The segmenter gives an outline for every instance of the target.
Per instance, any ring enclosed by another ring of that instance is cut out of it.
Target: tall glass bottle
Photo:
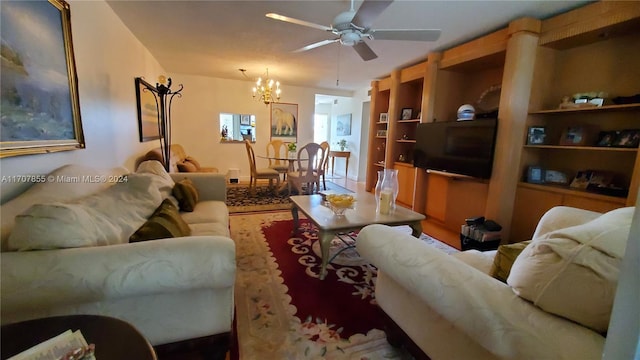
[[[376,209],[377,212],[380,212],[380,194],[382,189],[382,185],[384,176],[384,170],[381,170],[377,171],[377,180],[375,189]]]
[[[382,181],[380,185],[380,189],[378,192],[378,185],[376,188],[377,209],[380,214],[388,214],[392,210],[396,208],[396,201],[399,189],[397,173],[398,175],[398,170],[394,169],[384,169],[383,171],[379,171],[378,174],[379,180],[382,172]]]

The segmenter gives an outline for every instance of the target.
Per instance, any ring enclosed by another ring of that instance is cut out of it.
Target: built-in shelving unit
[[[544,21],[542,25],[533,78],[526,127],[544,127],[546,136],[544,144],[529,144],[522,147],[520,166],[519,170],[522,178],[517,187],[512,225],[512,242],[530,239],[540,216],[550,208],[559,205],[573,206],[596,211],[606,211],[635,204],[640,182],[640,159],[638,148],[597,146],[601,132],[621,131],[631,129],[640,129],[640,104],[612,104],[610,99],[619,96],[628,96],[640,93],[640,74],[637,70],[637,59],[640,55],[640,9],[637,5],[623,2],[610,3],[598,2]],[[577,189],[567,185],[547,184],[533,184],[527,182],[527,169],[532,166],[563,172],[570,182],[578,172],[586,170],[599,171],[614,174],[614,185],[628,190],[628,195],[614,196]],[[604,106],[561,109],[559,105],[563,97],[590,91],[607,92],[608,97]],[[583,139],[578,146],[564,145],[561,141],[569,128],[582,128]],[[527,133],[523,134],[525,145]]]

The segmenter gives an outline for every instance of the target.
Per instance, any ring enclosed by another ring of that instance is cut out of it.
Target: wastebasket
[[[239,176],[240,170],[237,168],[230,168],[228,171],[228,175],[229,183],[238,183],[239,181]]]

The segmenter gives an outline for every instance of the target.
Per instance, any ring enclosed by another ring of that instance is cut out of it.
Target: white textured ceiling
[[[147,48],[168,72],[232,79],[256,79],[268,68],[271,75],[287,85],[352,91],[368,87],[371,80],[386,76],[394,69],[417,63],[425,59],[429,52],[443,50],[504,27],[512,20],[524,16],[543,18],[583,5],[586,1],[423,1],[396,0],[374,22],[372,28],[385,29],[421,28],[443,30],[439,40],[430,42],[375,40],[367,42],[378,55],[377,59],[365,62],[350,48],[336,43],[300,53],[291,53],[295,49],[322,40],[335,38],[332,34],[320,30],[282,22],[265,17],[266,13],[272,12],[328,26],[336,15],[349,9],[350,1],[273,1],[269,0],[255,1],[146,1],[107,1],[110,6],[132,32]],[[246,78],[240,73],[240,68],[246,69]],[[355,8],[359,7],[361,1],[356,1]]]

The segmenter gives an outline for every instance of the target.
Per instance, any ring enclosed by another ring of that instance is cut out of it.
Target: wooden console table
[[[335,158],[337,157],[344,158],[346,159],[345,174],[345,178],[347,178],[348,167],[350,154],[350,151],[331,151],[330,150],[329,155],[331,157],[332,177],[334,174],[334,168]]]

